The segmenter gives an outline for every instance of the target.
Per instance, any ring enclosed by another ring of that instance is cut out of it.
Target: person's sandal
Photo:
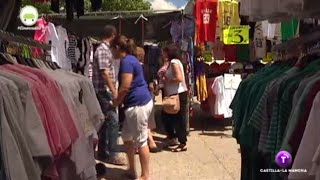
[[[180,144],[179,146],[173,149],[172,148],[172,152],[182,152],[187,151],[187,145],[185,144]]]
[[[180,144],[179,143],[177,140],[177,139],[174,138],[174,139],[165,138],[167,139],[164,141],[164,146],[165,148],[172,147]]]

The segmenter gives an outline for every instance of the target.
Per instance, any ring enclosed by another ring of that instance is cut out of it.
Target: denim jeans
[[[112,102],[112,95],[109,91],[105,91],[103,92],[99,92],[97,93],[97,97],[101,107],[102,111],[105,115],[106,119],[99,132],[98,157],[108,158],[115,158],[119,150],[118,144],[119,132],[119,118],[117,110],[117,108],[114,108],[110,103],[111,100]]]

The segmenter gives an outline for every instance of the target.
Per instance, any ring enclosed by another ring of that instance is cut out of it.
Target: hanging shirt
[[[69,44],[69,40],[68,35],[66,29],[61,26],[57,26],[56,29],[59,39],[59,47],[58,45],[59,53],[59,60],[61,63],[60,67],[67,70],[72,70],[72,67],[71,62],[67,57],[67,51]]]
[[[216,33],[217,13],[217,7],[218,5],[217,0],[200,0],[196,2],[195,9],[194,13],[195,13],[197,32],[197,43],[200,44],[204,42],[209,41],[214,42],[215,40]]]
[[[226,118],[230,118],[232,115],[232,111],[229,107],[236,92],[237,86],[238,85],[234,85],[229,88],[226,88],[225,85],[224,76],[220,76],[215,78],[214,82],[211,87],[213,92],[216,96],[215,109],[215,115],[223,115],[225,119]]]
[[[68,47],[69,43],[68,36],[65,28],[59,26],[56,28],[53,23],[48,23],[46,35],[46,43],[50,44],[52,46],[51,53],[52,61],[57,63],[62,69],[71,70],[72,68],[71,63],[72,62],[68,60],[66,51]]]
[[[225,45],[224,47],[225,59],[226,61],[231,62],[235,62],[237,58],[237,45]]]
[[[60,64],[58,59],[58,44],[59,40],[58,33],[57,35],[56,29],[53,23],[48,23],[47,28],[46,34],[45,37],[46,43],[51,45],[51,55],[52,61],[57,63]]]
[[[216,41],[213,45],[212,51],[213,49],[213,55],[215,60],[223,60],[225,56],[224,51],[224,46],[223,42],[219,41]]]
[[[315,168],[312,168],[313,164],[313,160],[317,160],[313,157],[315,156],[319,156],[315,154],[319,154],[320,150],[318,146],[320,143],[320,135],[319,126],[320,128],[319,119],[319,109],[318,111],[320,104],[320,93],[318,93],[315,98],[313,102],[313,103],[305,130],[303,134],[303,137],[293,164],[293,168],[298,169],[307,169],[308,173],[290,173],[289,178],[292,179],[315,179],[313,174],[312,169],[315,170]]]
[[[262,23],[261,22],[257,22],[259,23],[256,23],[254,37],[255,56],[257,58],[261,59],[265,57],[266,55],[266,39],[263,35]]]
[[[48,23],[44,20],[46,19],[41,18],[39,20],[38,18],[36,25],[36,26],[40,29],[36,30],[35,29],[34,40],[42,42],[45,42],[46,39],[44,38],[46,38],[45,33],[46,35],[47,25]]]
[[[281,23],[281,30],[282,40],[283,42],[291,39],[296,36],[299,32],[298,31],[298,27],[299,21],[294,19],[287,21]]]
[[[266,37],[268,38],[266,39],[270,39],[270,40],[274,38],[275,36],[277,24],[273,24],[269,23],[266,19],[266,21],[262,21],[262,26],[263,36]]]
[[[239,3],[237,1],[233,0],[221,0],[219,1],[218,16],[220,18],[218,18],[220,30],[219,34],[221,38],[223,34],[223,30],[232,25],[234,26],[236,25],[240,25],[239,7]]]
[[[71,61],[72,67],[75,72],[76,69],[76,65],[78,61],[78,58],[77,60],[76,55],[77,41],[76,37],[72,36],[69,36],[69,43],[67,51],[67,55],[70,61]]]

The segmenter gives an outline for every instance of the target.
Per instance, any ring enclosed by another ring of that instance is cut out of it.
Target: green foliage
[[[151,8],[151,4],[149,1],[145,0],[106,0],[108,1],[104,1],[103,6],[103,10],[106,11],[120,11],[137,10],[150,10]]]
[[[151,4],[149,1],[145,0],[103,0],[102,10],[105,11],[121,11],[140,10],[150,10],[151,8]],[[48,3],[39,3],[34,0],[22,0],[22,6],[28,5],[32,5],[36,7],[41,15],[42,13],[46,14],[53,13],[50,9],[50,2]],[[85,11],[87,12],[91,12],[91,4],[90,0],[84,0],[85,4]],[[60,3],[62,4],[61,10],[64,11],[64,3]]]
[[[51,13],[50,6],[50,4],[48,3],[40,3],[33,0],[22,0],[22,7],[26,5],[31,5],[37,8],[39,13],[42,14],[42,13],[45,14]]]

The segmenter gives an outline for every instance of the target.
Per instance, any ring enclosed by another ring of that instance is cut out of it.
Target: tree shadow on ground
[[[223,133],[223,132],[231,129],[232,124],[232,120],[230,119],[216,119],[211,116],[209,112],[205,112],[200,108],[200,104],[198,103],[194,103],[193,106],[193,115],[190,119],[190,131],[202,131],[201,135],[216,136],[223,136],[227,137],[231,136]],[[155,113],[157,129],[155,131],[160,134],[165,134],[165,132],[161,115],[162,107],[162,105],[158,104],[156,105],[155,106]],[[208,133],[213,131],[218,131],[222,133]]]
[[[121,169],[117,168],[112,168],[106,167],[106,173],[103,175],[99,177],[98,176],[98,180],[131,180],[127,177],[126,176],[126,170]]]

